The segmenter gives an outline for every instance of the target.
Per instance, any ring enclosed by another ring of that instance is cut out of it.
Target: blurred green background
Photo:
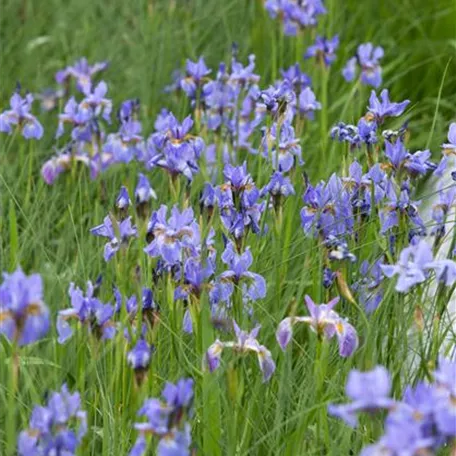
[[[271,81],[273,47],[277,41],[279,23],[265,17],[262,0],[133,0],[92,1],[86,0],[1,0],[1,98],[5,103],[18,80],[32,92],[52,84],[55,71],[85,55],[91,62],[107,59],[112,63],[110,71],[102,76],[110,82],[111,94],[117,100],[134,96],[140,97],[144,105],[155,113],[165,103],[160,89],[169,82],[172,70],[182,65],[185,59],[204,55],[212,66],[229,57],[232,41],[239,43],[241,55],[256,53],[258,69],[264,83]],[[332,0],[325,2],[331,13],[319,23],[319,32],[328,34],[339,33],[341,41],[338,61],[333,71],[338,72],[358,44],[369,40],[385,48],[384,69],[384,82],[394,93],[411,99],[424,123],[432,116],[438,91],[446,66],[451,59],[443,90],[440,111],[444,120],[455,116],[456,94],[456,2],[452,0],[359,1],[349,0],[342,2]],[[295,38],[285,38],[279,61],[295,63]],[[333,77],[334,92],[347,88],[341,77]]]

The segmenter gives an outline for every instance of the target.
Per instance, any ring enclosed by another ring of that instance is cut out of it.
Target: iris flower
[[[263,381],[265,382],[269,381],[276,367],[269,350],[258,342],[257,337],[261,326],[257,326],[249,333],[240,329],[236,322],[233,319],[233,327],[237,339],[235,341],[223,342],[217,339],[208,349],[206,355],[206,362],[210,372],[212,372],[219,367],[221,358],[222,351],[227,348],[233,349],[236,352],[241,354],[251,352],[256,354],[257,356],[260,368],[263,374]]]
[[[327,304],[316,305],[311,298],[306,295],[305,300],[310,315],[301,317],[288,317],[281,321],[276,332],[276,338],[283,351],[285,350],[291,340],[293,332],[293,326],[297,323],[305,323],[309,325],[314,332],[322,338],[330,339],[337,335],[340,356],[345,357],[351,356],[358,346],[358,337],[355,328],[333,310],[334,306],[339,302],[339,297],[335,298]]]

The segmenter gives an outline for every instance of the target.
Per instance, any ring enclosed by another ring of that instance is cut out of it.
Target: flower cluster
[[[283,23],[284,33],[286,35],[297,35],[301,29],[317,26],[318,15],[326,14],[326,8],[321,0],[266,0],[265,7],[269,14],[273,18],[280,17]]]
[[[86,412],[81,409],[81,398],[78,392],[71,394],[66,385],[63,385],[60,392],[53,392],[50,396],[46,406],[36,406],[33,410],[29,425],[29,429],[21,432],[18,439],[18,445],[17,449],[19,456],[44,455],[58,454],[71,456],[76,454],[77,449],[87,431],[87,421]]]
[[[145,159],[145,146],[143,138],[141,135],[142,128],[141,124],[137,119],[137,115],[139,111],[139,100],[127,100],[121,106],[118,112],[118,117],[120,125],[117,133],[112,133],[108,135],[102,149],[104,167],[111,163],[128,163],[135,158],[141,161]]]
[[[65,125],[71,125],[70,141],[56,155],[43,164],[42,171],[43,177],[47,184],[52,184],[61,173],[70,169],[77,163],[82,163],[90,169],[90,174],[93,179],[112,163],[111,155],[103,153],[102,144],[105,136],[101,125],[103,121],[109,125],[111,121],[112,101],[106,97],[108,88],[104,80],[94,86],[90,81],[82,86],[83,99],[78,103],[74,97],[70,98],[64,106],[64,112],[59,115],[59,123],[56,135],[57,139],[65,134]]]
[[[192,118],[188,117],[180,124],[173,114],[165,111],[161,113],[155,124],[156,132],[151,135],[147,141],[147,154],[148,160],[147,164],[149,168],[156,167],[160,167],[164,169],[174,178],[178,175],[183,174],[190,182],[193,178],[193,175],[199,171],[198,160],[205,146],[204,142],[201,138],[190,135],[193,124]]]
[[[141,408],[138,412],[139,416],[145,417],[146,421],[133,425],[139,434],[135,444],[130,453],[130,456],[140,456],[146,454],[148,445],[146,436],[151,434],[159,438],[156,455],[161,456],[168,456],[173,455],[186,456],[190,456],[191,434],[191,426],[188,420],[192,418],[193,414],[193,379],[181,379],[175,384],[167,383],[162,392],[163,401],[155,398],[146,400]]]
[[[456,435],[456,412],[454,404],[456,396],[456,384],[455,379],[456,365],[453,361],[440,357],[438,368],[434,372],[432,383],[419,382],[416,386],[407,386],[402,401],[395,401],[390,397],[390,393],[392,384],[390,375],[384,367],[378,366],[367,372],[351,371],[346,385],[346,394],[353,401],[346,405],[332,405],[328,408],[330,413],[342,419],[351,426],[356,426],[358,413],[364,411],[372,413],[384,409],[388,410],[388,415],[385,422],[385,432],[378,442],[368,446],[362,451],[361,455],[366,456],[377,454],[393,455],[406,454],[433,454],[441,448],[452,442]]]
[[[149,235],[152,240],[143,251],[151,257],[158,257],[163,261],[165,266],[170,267],[183,263],[184,257],[184,253],[193,252],[196,247],[196,242],[199,238],[199,227],[194,218],[194,214],[191,208],[185,209],[181,211],[175,206],[173,207],[169,219],[167,215],[168,210],[167,206],[163,205],[156,211],[152,214],[147,229]]]
[[[242,166],[235,167],[229,164],[225,165],[224,172],[225,183],[218,187],[215,192],[220,212],[220,217],[223,225],[231,236],[239,243],[249,230],[257,234],[260,232],[260,219],[265,209],[265,205],[264,201],[260,202],[260,191],[256,186],[251,176],[247,171],[247,166],[245,162]]]
[[[396,275],[399,276],[395,287],[398,292],[408,292],[412,287],[425,281],[429,277],[431,270],[435,273],[437,280],[447,286],[452,286],[456,281],[456,262],[448,259],[438,260],[434,260],[432,250],[428,243],[423,240],[419,240],[401,251],[398,264],[394,265],[390,265],[382,264],[381,268],[385,276],[390,278]]]
[[[259,342],[258,307],[273,319],[286,313],[277,306],[286,299],[304,295],[310,288],[325,301],[337,291],[340,297],[318,305],[306,294],[307,315],[299,315],[292,304],[274,333],[279,346],[284,353],[302,322],[317,336],[317,358],[325,355],[331,341],[337,341],[339,355],[330,361],[338,366],[373,353],[381,360],[398,334],[408,335],[412,318],[397,319],[391,296],[399,293],[404,316],[426,309],[429,300],[424,283],[435,278],[437,296],[446,306],[456,283],[455,238],[450,239],[456,196],[454,182],[448,188],[440,178],[437,195],[428,217],[433,225],[429,232],[419,190],[423,180],[431,175],[448,180],[456,150],[456,123],[451,123],[440,164],[433,163],[431,149],[411,149],[408,119],[401,119],[411,100],[392,101],[388,89],[381,90],[383,49],[370,43],[360,44],[341,72],[346,81],[357,81],[347,99],[348,112],[357,110],[349,105],[360,84],[373,87],[366,107],[347,123],[345,118],[331,128],[332,148],[325,157],[310,156],[311,147],[304,149],[322,109],[322,136],[327,135],[327,118],[333,115],[328,99],[329,76],[339,51],[339,37],[312,34],[313,41],[302,57],[317,68],[315,89],[299,62],[287,68],[272,68],[278,79],[261,86],[254,54],[242,61],[234,44],[230,60],[210,69],[202,56],[176,72],[165,91],[191,109],[178,119],[169,109],[161,109],[151,129],[138,99],[128,99],[119,105],[111,127],[113,106],[106,83],[94,77],[108,67],[106,61],[90,65],[85,58],[55,74],[59,89],[41,94],[42,109],[53,109],[62,98],[54,154],[41,166],[44,182],[51,186],[63,172],[70,171],[72,183],[78,182],[81,163],[93,179],[115,166],[122,169],[122,185],[113,205],[89,232],[104,239],[103,264],[114,304],[109,303],[100,280],[83,290],[71,283],[69,287],[70,307],[58,310],[56,326],[60,345],[70,340],[77,325],[79,341],[86,336],[97,348],[103,344],[103,362],[109,363],[123,353],[123,379],[134,378],[137,386],[127,391],[139,395],[157,382],[158,374],[148,376],[156,349],[160,360],[172,350],[173,358],[189,364],[195,357],[187,355],[192,342],[200,358],[210,330],[216,334],[204,355],[204,369],[213,372],[222,366],[222,355],[236,357],[227,372],[240,365],[239,359],[254,355],[265,383],[270,381],[277,367],[270,350]],[[356,427],[360,412],[387,412],[384,435],[361,454],[411,455],[430,454],[455,441],[455,362],[441,358],[431,383],[417,383],[407,388],[402,400],[393,399],[391,374],[381,365],[369,372],[351,371],[345,390],[352,403],[330,406],[329,412]],[[165,385],[161,398],[147,399],[137,413],[144,421],[133,425],[137,438],[129,455],[189,456],[193,453],[191,431],[194,395],[192,378]],[[10,341],[13,389],[20,385],[21,347],[41,340],[49,333],[50,313],[44,302],[41,276],[27,276],[19,269],[5,276],[0,287],[0,334]],[[74,455],[88,428],[78,392],[72,395],[64,385],[61,392],[51,394],[46,406],[34,408],[29,428],[18,436],[19,455]],[[327,12],[322,0],[265,0],[265,8],[271,17],[280,19],[285,35],[296,35],[311,27]],[[44,129],[32,113],[33,95],[17,92],[10,99],[10,108],[0,114],[0,132],[40,140]],[[420,372],[428,369],[423,354],[436,356],[444,314],[434,304],[426,330],[432,337],[420,337]],[[335,158],[341,148],[341,169],[315,182],[320,166],[304,170],[304,163]],[[363,338],[363,355],[357,356],[361,318],[372,333]],[[322,414],[309,414],[315,418],[315,441],[320,440]],[[331,374],[317,364],[315,370],[323,385]],[[309,141],[325,153],[327,137]],[[109,188],[111,172],[98,182],[103,193]],[[168,181],[168,187],[157,195],[149,179],[155,184]],[[226,401],[218,401],[216,414],[226,417]],[[280,377],[295,368],[288,359]],[[386,318],[391,318],[386,337],[381,331]],[[237,435],[238,419],[232,430],[224,435]],[[241,402],[248,385],[242,380]],[[275,276],[267,282],[268,265]],[[301,43],[295,43],[296,54],[301,54]]]

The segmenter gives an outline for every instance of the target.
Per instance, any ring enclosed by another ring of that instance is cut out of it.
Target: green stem
[[[326,68],[323,59],[321,59],[322,73],[321,101],[322,106],[321,123],[321,137],[322,147],[323,153],[326,153],[326,149],[328,142],[328,90],[329,72],[329,68]]]
[[[321,337],[317,343],[317,350],[315,368],[315,379],[316,385],[317,403],[324,403],[324,384],[327,370],[328,358],[328,353],[327,346],[324,339]],[[330,448],[329,430],[326,407],[323,406],[319,409],[317,423],[317,436],[318,440],[323,439],[327,450]]]
[[[6,454],[13,456],[15,455],[16,439],[16,415],[17,411],[16,396],[18,389],[19,365],[19,359],[18,348],[16,342],[13,342],[10,369],[10,391],[8,409],[8,417],[6,425],[6,442],[7,440]]]
[[[28,162],[29,166],[28,167],[28,176],[26,194],[25,203],[25,207],[28,208],[29,207],[32,190],[33,176],[34,151],[32,146],[33,142],[29,140],[29,158]]]

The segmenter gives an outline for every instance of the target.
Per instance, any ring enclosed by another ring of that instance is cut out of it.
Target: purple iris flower
[[[285,70],[281,70],[281,74],[283,79],[289,81],[293,87],[295,92],[299,93],[305,88],[311,86],[311,78],[305,73],[301,71],[299,63],[296,63]]]
[[[336,35],[329,39],[321,36],[317,36],[314,44],[309,47],[304,57],[305,58],[315,57],[318,62],[323,62],[327,67],[331,65],[336,59],[336,52],[339,45],[339,39],[338,35]]]
[[[129,217],[120,222],[116,221],[109,215],[104,218],[103,223],[91,229],[90,231],[92,235],[109,238],[109,241],[105,244],[104,253],[104,258],[107,263],[122,246],[128,245],[129,239],[137,236],[137,228],[132,225],[132,218]]]
[[[452,396],[456,397],[456,379],[455,375],[456,369],[456,362],[441,356],[438,361],[438,366],[434,373],[434,380],[438,387],[443,388],[449,391]]]
[[[435,424],[438,432],[438,434],[435,440],[441,445],[456,438],[456,429],[455,425],[456,419],[456,407],[455,403],[456,393],[456,361],[448,359],[441,356],[438,362],[438,367],[434,372],[434,379],[432,400]]]
[[[101,117],[108,123],[110,123],[110,117],[112,109],[112,100],[105,98],[108,90],[107,85],[103,80],[93,87],[91,84],[84,88],[84,93],[85,97],[79,105],[82,112],[86,112],[87,117]]]
[[[381,233],[383,234],[390,230],[392,227],[399,226],[399,216],[402,215],[411,221],[421,232],[425,232],[425,226],[423,220],[422,220],[418,211],[418,207],[421,202],[419,201],[411,201],[409,191],[405,189],[401,191],[399,198],[396,194],[391,185],[387,190],[387,196],[389,200],[384,208],[380,213]]]
[[[339,122],[331,128],[330,135],[331,138],[340,142],[345,142],[349,144],[351,149],[354,149],[355,147],[360,148],[363,142],[363,141],[359,133],[358,127],[354,125],[346,124],[343,122]]]
[[[279,81],[275,86],[271,86],[267,89],[262,91],[259,96],[259,102],[266,110],[274,115],[287,115],[296,100],[296,95],[291,84],[287,79],[283,81]]]
[[[345,79],[349,82],[355,79],[357,66],[359,64],[361,71],[361,82],[366,85],[370,85],[374,87],[379,87],[382,81],[382,70],[379,62],[385,53],[382,47],[375,47],[370,43],[366,43],[358,46],[356,57],[350,58],[342,72]]]
[[[247,332],[240,329],[236,322],[233,319],[233,326],[236,338],[238,338],[235,341],[223,342],[217,339],[207,350],[205,358],[209,371],[212,372],[220,366],[221,355],[224,348],[228,348],[232,349],[236,352],[245,353],[252,352],[256,354],[257,356],[260,368],[263,374],[263,381],[265,382],[269,381],[276,368],[275,363],[269,350],[264,346],[259,344],[257,337],[261,327],[260,325],[254,328],[251,332]]]
[[[146,421],[134,425],[135,429],[139,431],[139,435],[134,446],[128,456],[141,456],[145,454],[147,447],[146,435],[151,434],[156,436],[160,439],[157,449],[157,456],[190,456],[191,432],[191,428],[188,420],[192,418],[193,414],[193,379],[181,379],[175,384],[167,383],[162,392],[163,402],[155,398],[146,400],[137,415],[145,417]]]
[[[118,110],[117,115],[118,119],[121,124],[128,122],[132,120],[136,120],[139,114],[140,108],[140,103],[139,99],[130,99],[123,102]]]
[[[11,274],[3,273],[3,282],[0,286],[0,334],[2,334],[12,343],[16,343],[20,346],[24,346],[42,339],[47,333],[50,326],[49,311],[43,301],[43,287],[41,275],[33,274],[27,277],[20,268]]]
[[[400,292],[408,292],[409,289],[416,285],[425,281],[428,276],[428,271],[433,260],[432,250],[428,244],[423,240],[417,244],[406,248],[401,252],[398,265],[381,265],[382,270],[386,277],[390,278],[399,273],[399,278],[395,289]]]
[[[17,450],[19,456],[46,455],[56,454],[68,456],[75,455],[78,447],[87,431],[87,413],[81,409],[81,398],[78,392],[71,394],[68,390],[67,386],[63,385],[60,392],[52,392],[46,406],[35,406],[32,413],[28,429],[19,434]]]
[[[244,162],[242,166],[234,166],[226,164],[224,170],[224,176],[227,182],[217,188],[216,193],[222,222],[225,227],[236,239],[241,239],[244,235],[247,229],[251,229],[255,233],[260,233],[260,219],[265,207],[265,202],[258,202],[260,197],[260,191],[255,185],[251,176],[247,171],[246,163]]]
[[[369,411],[374,411],[380,408],[385,408],[389,410],[385,425],[385,432],[378,442],[365,448],[360,454],[364,456],[372,456],[380,454],[391,455],[437,454],[440,448],[449,448],[456,434],[455,422],[456,418],[456,408],[454,402],[454,398],[456,394],[456,385],[455,378],[456,366],[455,362],[441,358],[439,362],[439,367],[434,373],[434,384],[418,383],[415,387],[407,386],[402,401],[395,402],[388,398],[388,394],[391,384],[390,376],[384,368],[379,366],[372,371],[365,373],[354,371],[350,373],[347,385],[347,394],[353,398],[354,402],[348,405],[330,406],[330,413],[342,418],[351,426],[356,426],[356,413],[362,410]],[[348,389],[350,381],[352,392]]]
[[[200,259],[191,257],[186,260],[183,271],[183,284],[179,285],[175,290],[174,297],[175,300],[182,299],[187,299],[191,295],[199,300],[199,298],[206,282],[215,272],[215,263],[209,258],[205,265]]]
[[[456,154],[456,123],[454,122],[450,124],[450,125],[448,133],[448,141],[450,142],[442,144],[442,148],[444,152],[448,154],[452,153]]]
[[[134,347],[128,352],[127,357],[127,361],[130,366],[134,369],[135,373],[135,377],[137,385],[141,385],[144,381],[146,372],[150,364],[151,359],[153,351],[153,347],[151,347],[144,339],[139,339]]]
[[[64,124],[68,123],[73,126],[71,134],[72,139],[78,141],[91,142],[93,132],[95,127],[91,121],[91,115],[86,109],[82,109],[72,96],[65,105],[63,114],[59,114],[59,122],[56,134],[57,139],[64,134]]]
[[[41,139],[44,132],[42,125],[35,116],[30,113],[34,99],[32,94],[27,93],[23,99],[20,94],[15,92],[10,99],[10,109],[5,111],[0,114],[0,132],[12,134],[13,130],[13,126],[17,126],[25,139]]]
[[[305,295],[305,300],[310,316],[302,317],[288,317],[281,321],[276,332],[276,339],[284,352],[292,338],[293,326],[297,323],[305,323],[309,325],[313,331],[321,337],[325,337],[327,340],[337,336],[339,345],[339,352],[340,356],[345,357],[351,356],[358,346],[358,337],[355,329],[347,320],[340,317],[333,309],[335,305],[339,302],[339,297],[335,298],[327,304],[322,304],[316,305],[309,296]]]
[[[295,191],[289,177],[285,177],[281,172],[275,171],[272,175],[270,181],[266,185],[261,191],[260,195],[263,197],[268,193],[276,200],[280,200],[281,196],[286,197],[290,195],[294,195]]]
[[[368,145],[374,144],[378,142],[378,139],[376,135],[377,129],[377,123],[373,121],[370,121],[365,118],[361,118],[358,122],[357,127],[359,136],[362,142]]]
[[[151,199],[157,199],[157,195],[153,188],[152,188],[148,179],[144,174],[140,173],[138,177],[138,181],[137,185],[135,189],[135,196],[136,208],[137,212],[143,219],[147,218],[150,214],[150,210],[149,203]]]
[[[160,257],[169,265],[174,265],[182,262],[183,250],[187,249],[191,250],[195,244],[195,240],[199,238],[199,227],[194,218],[194,214],[191,208],[186,209],[181,212],[176,206],[172,207],[170,218],[166,219],[168,208],[162,204],[159,210],[153,213],[148,226],[148,232],[153,236],[153,240],[144,250],[149,256],[156,257]]]
[[[455,403],[456,393],[456,362],[440,356],[437,369],[434,373],[435,387],[435,396],[436,400],[434,413],[436,425],[440,435],[444,437],[443,441],[454,439],[456,436],[456,429],[454,425],[456,421],[456,407]]]
[[[226,294],[230,295],[233,293],[235,285],[242,284],[243,295],[250,300],[254,301],[259,299],[263,299],[266,295],[266,282],[263,276],[248,270],[253,262],[253,257],[249,247],[241,254],[237,253],[232,242],[229,241],[221,258],[223,263],[227,265],[229,269],[221,274],[217,279],[221,286],[226,289]]]
[[[357,54],[361,70],[361,80],[364,84],[376,87],[380,86],[382,79],[382,70],[378,61],[384,56],[384,51],[382,47],[375,47],[370,43],[360,44]]]
[[[379,454],[384,455],[405,455],[430,454],[430,450],[434,445],[434,438],[430,436],[425,435],[419,423],[403,413],[394,417],[390,417],[387,422],[384,436],[378,442],[363,449],[360,456],[374,456]]]
[[[391,378],[387,370],[382,366],[377,366],[372,371],[362,372],[353,369],[349,374],[346,386],[346,394],[353,401],[349,404],[339,405],[330,405],[328,409],[329,413],[342,419],[349,425],[354,428],[357,424],[357,414],[362,411],[374,412],[380,409],[390,409],[395,405],[395,401],[390,398],[391,382]]]
[[[131,200],[127,189],[125,186],[121,186],[121,188],[115,202],[115,205],[116,209],[123,213],[127,211],[131,204]]]
[[[301,224],[306,234],[316,236],[320,235],[324,238],[328,238],[331,234],[337,237],[351,233],[353,229],[354,223],[353,211],[350,194],[340,178],[333,174],[327,183],[322,181],[315,187],[309,184],[307,187],[303,198],[305,205],[301,211]]]
[[[91,179],[95,179],[98,175],[100,171],[100,167],[98,161],[88,155],[81,143],[71,142],[64,148],[44,163],[41,169],[41,174],[45,182],[49,185],[51,185],[55,182],[59,175],[70,170],[74,166],[78,163],[81,163],[89,169]]]
[[[330,234],[323,242],[328,251],[328,259],[331,261],[339,261],[348,260],[352,262],[356,262],[356,256],[350,252],[348,245],[346,241],[335,236]]]
[[[436,165],[430,161],[431,154],[430,150],[418,151],[412,154],[407,151],[401,139],[397,138],[395,144],[385,140],[385,154],[388,158],[393,168],[396,172],[403,169],[412,177],[416,177],[436,168]]]
[[[394,169],[398,170],[409,155],[403,143],[399,138],[395,143],[390,143],[389,141],[385,141],[385,153]]]
[[[57,107],[59,100],[63,99],[65,92],[61,89],[55,90],[51,88],[46,88],[39,93],[35,94],[35,98],[40,101],[41,112],[47,112],[51,111]]]
[[[207,208],[210,213],[211,214],[214,207],[216,206],[217,202],[217,195],[216,190],[212,185],[211,183],[207,182],[206,182],[203,187],[203,191],[201,192],[200,203],[202,207]]]
[[[452,187],[445,189],[439,186],[439,198],[438,203],[434,204],[432,208],[432,219],[437,223],[432,229],[431,233],[436,236],[437,242],[445,236],[446,232],[446,222],[448,214],[450,210],[456,203],[456,187]]]
[[[319,15],[326,14],[326,10],[321,0],[302,0],[298,1],[292,0],[266,0],[265,7],[269,14],[273,18],[280,17],[283,23],[284,30],[284,34],[290,36],[296,35],[303,28],[313,27],[317,25],[317,20]]]
[[[383,289],[380,287],[383,280],[383,276],[381,266],[381,261],[376,261],[371,266],[367,260],[360,265],[360,273],[361,279],[355,284],[354,289],[359,292],[360,303],[363,304],[367,313],[372,313],[379,305],[383,298]]]
[[[456,123],[454,122],[450,124],[448,135],[448,143],[442,144],[443,157],[434,172],[435,176],[441,177],[448,166],[449,160],[451,154],[456,155]],[[456,171],[451,173],[453,180],[456,180]]]
[[[198,61],[194,62],[187,60],[186,65],[186,76],[180,81],[180,85],[183,91],[191,98],[195,98],[198,88],[200,88],[207,77],[211,72],[211,70],[207,68],[203,57],[200,57]]]
[[[154,299],[152,289],[144,287],[142,291],[141,301],[142,305],[142,316],[143,320],[149,323],[150,327],[154,326],[157,320],[159,308]],[[130,321],[134,321],[138,311],[138,300],[136,295],[133,295],[125,299],[125,307],[129,317]],[[118,289],[114,286],[115,306],[115,312],[116,314],[120,313],[122,308],[123,298]],[[147,326],[143,326],[142,330],[145,331],[142,335],[144,338],[147,331]],[[130,338],[130,335],[127,330],[128,338]]]
[[[105,137],[100,129],[99,122],[100,118],[105,119],[103,120],[110,124],[110,116],[112,108],[112,100],[105,98],[108,89],[105,82],[101,81],[98,85],[93,88],[89,84],[84,90],[85,98],[78,104],[72,96],[65,105],[63,114],[59,114],[59,123],[56,134],[57,138],[64,134],[64,124],[69,123],[72,127],[71,138],[75,140],[93,144],[92,139],[94,135],[98,142]]]
[[[227,163],[224,168],[223,173],[225,180],[229,183],[230,187],[234,192],[238,192],[242,191],[246,189],[253,184],[253,180],[251,176],[247,171],[247,165],[245,161],[241,166],[232,166],[231,164]]]
[[[321,109],[321,103],[317,101],[314,93],[310,87],[306,87],[306,88],[302,90],[299,96],[299,112],[307,118],[313,121],[314,117],[314,112]]]
[[[346,142],[351,145],[351,149],[360,148],[362,144],[366,144],[368,147],[378,142],[377,133],[377,126],[376,122],[367,120],[366,118],[361,118],[356,126],[339,122],[331,129],[330,135],[332,139],[336,139],[340,142]]]
[[[233,57],[231,64],[230,82],[239,85],[240,87],[244,87],[248,84],[255,84],[259,82],[260,76],[254,73],[255,65],[255,55],[252,54],[248,56],[248,64],[244,66],[243,64],[239,62]]]
[[[337,274],[327,267],[324,267],[322,273],[323,277],[322,280],[322,284],[324,288],[329,289],[333,284],[337,277]]]
[[[189,133],[194,123],[189,116],[180,124],[173,114],[169,113],[161,117],[159,123],[157,120],[158,131],[150,136],[147,142],[147,147],[149,155],[149,167],[159,166],[165,169],[174,177],[182,173],[190,182],[193,178],[193,175],[199,171],[197,162],[205,146],[204,142],[201,138],[192,136]]]
[[[299,138],[296,138],[293,126],[289,122],[285,122],[280,125],[280,132],[278,140],[277,139],[279,125],[275,122],[270,129],[266,131],[266,136],[264,142],[264,156],[270,157],[274,168],[282,172],[289,172],[295,165],[295,163],[300,166],[304,163],[302,156],[302,151]]]
[[[434,260],[431,247],[426,241],[422,240],[415,245],[412,245],[404,249],[400,255],[398,265],[380,265],[385,276],[389,278],[399,274],[399,277],[395,289],[399,292],[408,292],[412,287],[425,281],[429,276],[430,271],[434,270],[436,276],[439,281],[443,282],[446,286],[450,286],[456,282],[456,262],[449,260]]]
[[[216,189],[217,200],[220,210],[220,215],[222,223],[229,232],[237,240],[242,239],[249,227],[255,232],[258,233],[260,229],[259,225],[259,221],[264,208],[264,203],[259,204],[256,202],[259,197],[259,190],[252,186],[253,192],[248,193],[246,198],[240,198],[240,210],[236,209],[235,198],[239,196],[235,191],[234,193],[229,185],[224,185]]]
[[[376,92],[372,90],[369,100],[368,112],[372,115],[377,123],[381,124],[388,117],[397,117],[401,115],[409,104],[411,100],[405,100],[398,103],[390,101],[389,97],[389,93],[388,89],[383,89],[380,94],[380,99],[377,97]]]
[[[342,71],[342,74],[344,78],[347,82],[351,82],[355,79],[356,75],[357,67],[357,58],[355,57],[351,57],[347,62]]]
[[[91,84],[91,80],[92,76],[98,72],[103,71],[110,65],[107,61],[95,63],[94,65],[89,65],[87,59],[83,57],[74,63],[74,65],[69,66],[64,69],[57,72],[55,76],[56,82],[59,84],[63,84],[71,77],[76,80],[77,87],[79,91],[83,92],[86,87]]]
[[[356,160],[350,165],[349,172],[349,177],[343,178],[344,183],[348,189],[350,196],[350,202],[355,216],[361,218],[371,213],[372,197],[372,189],[374,192],[374,202],[377,203],[383,199],[385,193],[380,185],[384,179],[384,173],[380,170],[378,165],[371,168],[368,173],[364,174],[361,166]]]
[[[95,297],[96,286],[95,288],[89,280],[87,287],[87,291],[85,296],[82,290],[71,283],[68,291],[71,302],[71,307],[65,310],[59,311],[57,319],[58,342],[62,344],[72,337],[73,331],[69,323],[70,320],[76,320],[84,324],[88,325],[89,331],[102,340],[111,339],[115,336],[116,330],[116,326],[112,319],[116,310],[109,304],[104,304]]]
[[[144,149],[145,147],[141,133],[142,128],[140,122],[133,120],[129,120],[122,123],[118,132],[116,133],[109,134],[103,147],[103,153],[110,155],[114,161],[122,163],[128,163],[135,158],[141,160],[145,155]]]
[[[225,64],[221,64],[217,75],[217,79],[204,85],[204,101],[206,108],[204,118],[205,123],[210,130],[219,130],[222,125],[228,128],[229,131],[234,131],[234,127],[233,114],[237,103],[239,92],[236,86],[229,83]]]

